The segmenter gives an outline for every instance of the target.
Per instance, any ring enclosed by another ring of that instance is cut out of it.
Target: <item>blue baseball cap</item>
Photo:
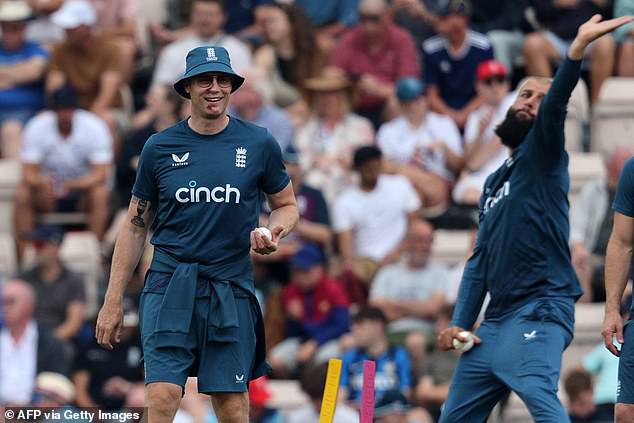
[[[227,74],[232,77],[232,87],[231,92],[235,91],[244,83],[244,78],[239,75],[232,69],[229,54],[225,48],[217,46],[201,46],[190,50],[186,57],[186,71],[174,85],[175,90],[182,96],[188,99],[192,97],[185,91],[184,82],[190,78],[204,73],[217,72]]]
[[[322,250],[316,245],[312,244],[306,244],[299,249],[292,258],[291,263],[291,267],[298,269],[307,270],[315,266],[323,264],[325,260]]]
[[[437,11],[437,14],[442,17],[446,17],[450,15],[461,15],[465,16],[470,17],[472,12],[472,8],[471,3],[467,0],[449,0],[442,4]]]
[[[406,77],[398,80],[396,86],[396,95],[399,101],[410,101],[414,100],[424,93],[426,87],[424,83],[419,79],[412,77]]]

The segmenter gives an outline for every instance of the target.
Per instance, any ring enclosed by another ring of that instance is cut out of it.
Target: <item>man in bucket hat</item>
[[[103,347],[112,348],[112,341],[118,341],[122,324],[122,294],[141,256],[148,227],[153,226],[154,256],[145,283],[140,305],[141,333],[146,374],[148,417],[152,423],[172,421],[188,376],[198,376],[198,391],[210,394],[216,415],[221,423],[248,421],[247,383],[270,370],[265,361],[263,319],[255,298],[250,253],[270,254],[276,251],[279,239],[288,234],[299,219],[291,183],[283,164],[281,151],[276,141],[265,129],[227,115],[225,111],[231,95],[245,80],[232,69],[228,51],[219,46],[202,46],[192,50],[187,54],[185,74],[173,85],[177,92],[192,101],[191,117],[149,138],[141,153],[126,224],[120,232],[115,248],[111,275],[103,306],[98,316],[96,338]],[[260,191],[266,194],[272,209],[269,222],[271,238],[257,231]]]

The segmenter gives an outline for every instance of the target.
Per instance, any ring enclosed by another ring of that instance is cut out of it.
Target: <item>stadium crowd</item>
[[[94,338],[95,307],[105,290],[114,237],[129,202],[139,154],[149,136],[187,117],[189,106],[171,87],[184,70],[186,52],[197,46],[223,46],[230,52],[233,68],[247,80],[231,98],[230,115],[267,127],[280,144],[300,209],[300,223],[273,256],[253,256],[255,279],[265,317],[271,378],[297,380],[309,399],[303,407],[282,411],[270,406],[266,379],[251,382],[252,422],[317,422],[328,357],[342,357],[341,400],[334,422],[357,422],[364,359],[376,360],[376,422],[432,423],[438,417],[459,352],[442,353],[435,348],[435,333],[448,326],[465,261],[451,266],[432,257],[435,230],[475,231],[481,190],[486,176],[506,161],[508,152],[494,132],[514,99],[514,90],[525,76],[552,76],[579,26],[596,12],[608,17],[634,13],[634,0],[249,0],[0,0],[0,161],[19,162],[22,176],[10,200],[17,272],[2,275],[0,314],[0,405],[55,404],[110,409],[143,406],[143,368],[137,316],[138,298],[151,254],[150,245],[127,292],[123,337],[112,352],[99,347]],[[612,222],[611,205],[621,168],[634,151],[632,143],[603,151],[607,178],[586,183],[572,203],[570,244],[573,262],[585,292],[581,302],[603,302],[603,264]],[[610,421],[616,396],[616,359],[600,346],[562,380],[572,421]],[[613,76],[634,77],[634,25],[592,44],[583,72],[590,108],[599,101],[603,82]],[[62,255],[63,239],[76,231],[89,231],[99,244],[99,279],[94,290]],[[189,381],[177,422],[215,422],[209,401],[195,392],[195,380]],[[580,151],[596,151],[590,128],[583,126]],[[188,154],[173,157],[173,166],[184,165]],[[267,206],[263,201],[261,223],[266,226]]]

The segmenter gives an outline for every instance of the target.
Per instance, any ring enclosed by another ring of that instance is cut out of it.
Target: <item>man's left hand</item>
[[[613,31],[621,26],[634,21],[634,16],[624,16],[608,20],[602,20],[602,16],[600,14],[596,14],[591,18],[579,27],[577,34],[569,49],[568,56],[574,60],[580,60],[583,58],[584,50],[590,43],[604,35]]]

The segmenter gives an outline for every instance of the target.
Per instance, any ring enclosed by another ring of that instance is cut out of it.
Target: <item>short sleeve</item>
[[[330,218],[326,201],[321,191],[315,190],[315,203],[316,201],[315,208],[314,219],[315,223],[318,223],[330,226]]]
[[[344,354],[342,358],[342,365],[340,381],[340,386],[347,388],[349,383],[352,362],[356,353],[357,352],[353,349]]]
[[[103,57],[106,59],[105,62],[106,66],[104,71],[117,72],[122,72],[122,59],[121,54],[114,42],[107,42]]]
[[[136,178],[132,191],[133,195],[139,198],[156,203],[158,198],[158,191],[157,182],[155,176],[155,159],[153,138],[152,136],[144,146],[139,157]]]
[[[69,289],[69,301],[73,301],[85,303],[86,299],[84,283],[80,275],[72,273],[70,277],[72,282],[70,285],[72,289]]]
[[[411,362],[409,357],[407,353],[404,348],[398,348],[396,355],[396,361],[398,376],[399,374],[400,388],[402,390],[411,388]]]
[[[464,137],[464,142],[465,146],[472,144],[476,139],[478,135],[479,125],[479,114],[475,111],[468,116],[465,126]]]
[[[350,213],[350,207],[348,206],[345,194],[336,199],[333,214],[333,227],[336,232],[342,232],[347,231],[353,229],[354,224],[352,216]]]
[[[445,143],[453,153],[461,156],[463,154],[462,139],[459,130],[454,121],[449,118],[445,118],[442,126],[443,128],[442,133],[442,138]]]
[[[33,43],[31,49],[30,53],[32,54],[32,57],[40,57],[46,60],[50,59],[49,58],[49,54],[47,50],[46,50],[40,45],[36,43]]]
[[[389,285],[390,280],[389,275],[389,269],[391,269],[391,265],[380,269],[377,273],[372,282],[369,297],[371,299],[384,298],[388,297],[389,292],[387,288]]]
[[[403,192],[404,208],[407,213],[410,213],[416,211],[421,208],[421,202],[420,198],[418,194],[411,183],[407,179],[403,178],[402,188]]]
[[[634,218],[634,158],[630,158],[626,163],[621,172],[613,205],[613,209],[617,212],[629,217]]]
[[[268,194],[276,194],[285,188],[291,180],[287,173],[282,157],[281,148],[275,139],[267,131],[266,147],[268,151],[268,157],[265,166],[264,173],[261,184],[261,187],[264,192]]]
[[[424,61],[423,70],[423,79],[427,85],[439,85],[439,73],[436,65],[433,60],[433,54],[428,54],[423,50],[423,63]]]
[[[105,122],[95,115],[96,119],[92,129],[93,129],[91,136],[92,141],[91,162],[94,164],[108,164],[113,162],[113,143],[111,134]]]
[[[26,124],[23,135],[23,142],[21,152],[21,161],[28,164],[40,164],[43,158],[43,149],[44,145],[41,141],[41,125],[39,125],[41,117],[35,117]]]

